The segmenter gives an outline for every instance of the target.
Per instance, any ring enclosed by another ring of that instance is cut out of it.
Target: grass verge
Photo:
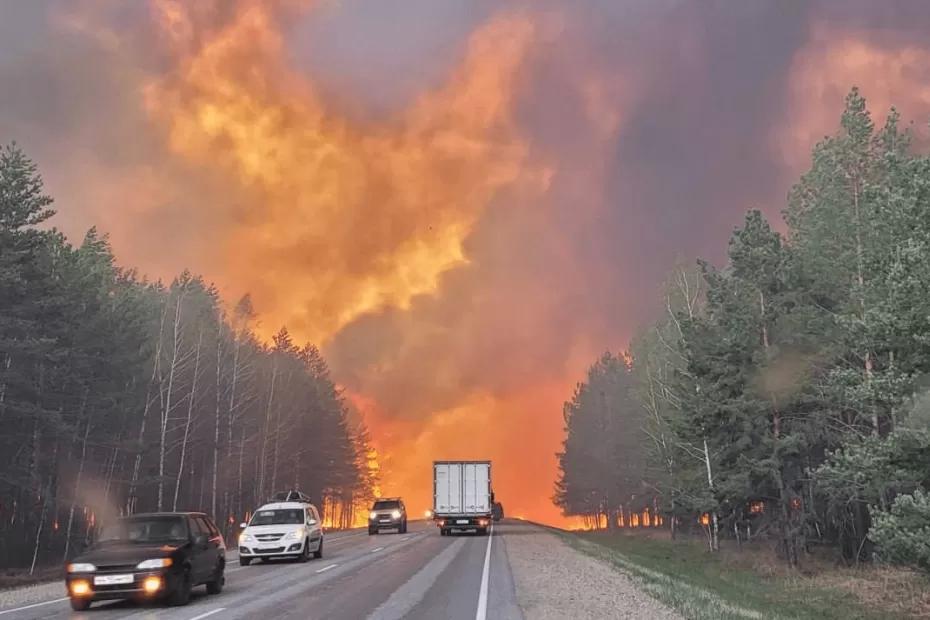
[[[750,619],[851,619],[910,618],[923,614],[908,613],[907,605],[888,605],[882,600],[865,601],[841,585],[836,573],[842,573],[844,569],[837,569],[830,579],[804,575],[774,567],[762,552],[722,552],[711,556],[699,541],[673,541],[642,536],[632,533],[562,533],[568,543],[583,552],[611,563],[630,576],[643,590],[689,619],[737,620]]]

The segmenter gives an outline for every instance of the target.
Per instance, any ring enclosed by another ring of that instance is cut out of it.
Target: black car
[[[175,605],[187,604],[194,586],[205,584],[208,594],[218,594],[224,586],[225,546],[223,538],[215,524],[203,513],[150,513],[122,518],[105,527],[92,547],[70,562],[66,568],[66,585],[72,608],[79,611],[89,608],[93,601],[122,599],[159,600]]]
[[[407,533],[407,514],[405,506],[402,499],[398,498],[381,498],[376,500],[369,515],[368,531],[369,535],[377,534],[383,529],[395,529],[400,533]]]

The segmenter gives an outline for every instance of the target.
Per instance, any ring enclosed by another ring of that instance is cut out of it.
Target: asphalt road
[[[124,602],[97,602],[86,612],[72,612],[66,599],[52,599],[20,607],[0,608],[0,620],[60,619],[65,618],[102,620],[130,618],[134,620],[220,620],[265,618],[316,619],[392,619],[505,620],[522,618],[516,599],[505,546],[508,524],[498,524],[490,536],[461,535],[442,538],[434,526],[423,523],[411,523],[407,534],[386,533],[369,537],[366,532],[334,533],[325,537],[324,557],[304,564],[287,562],[257,563],[242,568],[230,553],[226,574],[226,586],[220,595],[209,596],[198,586],[189,606],[175,608]]]

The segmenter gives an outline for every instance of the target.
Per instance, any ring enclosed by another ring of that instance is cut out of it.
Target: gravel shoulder
[[[578,551],[567,544],[557,535],[543,528],[528,523],[506,522],[500,528],[504,538],[516,589],[517,600],[526,618],[533,620],[562,620],[566,618],[641,618],[677,620],[682,617],[640,590],[629,577],[609,564]]]

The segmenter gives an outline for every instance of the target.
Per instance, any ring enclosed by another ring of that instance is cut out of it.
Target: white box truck
[[[475,530],[480,535],[486,535],[491,522],[494,498],[491,483],[491,461],[435,461],[433,465],[434,490],[433,509],[433,517],[443,536],[448,535],[455,531]]]

